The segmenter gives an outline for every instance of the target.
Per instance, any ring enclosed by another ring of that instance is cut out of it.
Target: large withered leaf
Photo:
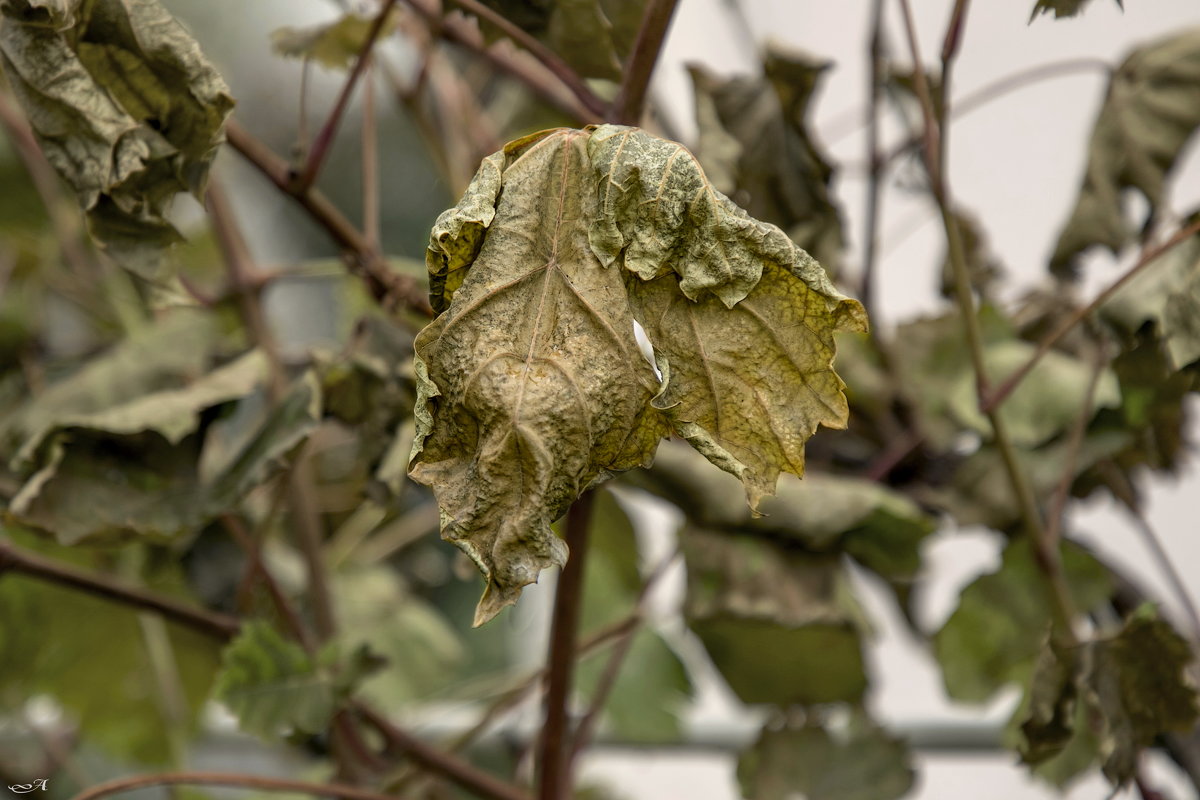
[[[585,487],[610,473],[648,462],[668,423],[712,462],[742,479],[752,506],[772,491],[780,471],[803,473],[803,445],[819,424],[844,428],[847,411],[841,380],[832,372],[833,332],[866,328],[862,306],[836,292],[820,266],[774,226],[756,221],[713,188],[685,148],[632,128],[606,125],[579,131],[558,129],[518,140],[485,160],[459,206],[440,217],[431,234],[429,265],[433,306],[448,309],[417,339],[418,429],[412,460],[412,477],[434,487],[443,511],[443,535],[471,554],[489,581],[477,618],[482,622],[511,602],[542,567],[563,562],[566,550],[547,527]],[[636,317],[653,344],[663,383],[638,352],[632,331]]]
[[[559,130],[515,142],[485,161],[460,206],[445,213],[436,225],[429,249],[434,298],[453,295],[448,309],[416,338],[418,396],[412,477],[433,487],[443,513],[442,534],[469,554],[489,581],[476,614],[479,625],[516,600],[522,586],[535,581],[541,568],[566,562],[566,547],[548,527],[588,485],[609,472],[647,463],[665,429],[648,401],[657,388],[654,372],[638,350],[620,270],[603,268],[589,247],[587,221],[597,216],[595,191],[587,159],[586,132]]]
[[[233,104],[226,85],[184,29],[154,0],[4,0],[0,5],[0,63],[48,159],[76,193],[87,214],[89,230],[117,262],[158,284],[164,282],[162,251],[182,238],[166,217],[171,199],[182,191],[201,196],[207,173],[220,141],[220,129]]]
[[[1165,182],[1186,142],[1200,124],[1200,27],[1135,50],[1112,75],[1103,106],[1093,128],[1084,180],[1073,212],[1061,232],[1049,268],[1058,275],[1070,275],[1075,257],[1092,245],[1101,245],[1116,253],[1129,241],[1133,226],[1123,211],[1122,195],[1125,189],[1135,189],[1145,196],[1153,215],[1163,198]]]
[[[602,213],[592,228],[591,244],[605,263],[618,260],[633,274],[628,281],[633,312],[651,340],[666,385],[653,403],[670,417],[674,429],[716,465],[740,478],[753,506],[773,491],[780,470],[803,474],[803,445],[819,425],[844,428],[848,412],[841,379],[833,372],[834,332],[866,330],[866,316],[860,304],[837,293],[820,265],[776,227],[755,220],[710,185],[695,159],[682,146],[629,128],[602,126],[594,132],[588,146],[598,175]]]

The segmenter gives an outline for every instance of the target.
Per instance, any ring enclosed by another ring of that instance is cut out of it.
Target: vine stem
[[[649,0],[644,11],[642,21],[624,72],[622,82],[609,111],[611,120],[620,124],[635,125],[639,123],[645,105],[648,87],[674,13],[679,0]]]
[[[584,574],[594,493],[589,491],[581,495],[568,510],[565,525],[565,538],[570,555],[560,574],[556,590],[548,654],[548,684],[545,708],[545,721],[541,732],[538,792],[539,800],[564,800],[570,796],[570,770],[568,740],[569,699],[576,656],[576,643],[581,613]]]
[[[987,375],[982,333],[971,288],[969,268],[960,229],[953,213],[943,170],[946,145],[945,137],[939,130],[938,119],[925,74],[909,0],[898,0],[904,21],[905,32],[914,63],[914,79],[924,121],[923,152],[934,198],[940,211],[948,242],[949,259],[953,270],[956,297],[976,378],[977,395],[981,404],[987,392]],[[1004,420],[996,408],[984,409],[993,431],[993,438],[1028,532],[1035,560],[1046,581],[1057,640],[1068,647],[1079,642],[1074,630],[1075,611],[1063,571],[1057,543],[1051,542],[1044,524],[1031,486],[1019,460]],[[943,73],[952,67],[968,4],[966,0],[955,3],[943,51]]]
[[[397,0],[384,0],[382,8],[372,22],[356,60],[325,123],[315,139],[302,172],[294,178],[293,192],[303,192],[313,185],[330,150],[338,128],[356,86],[371,60],[371,53]]]
[[[240,787],[272,792],[294,792],[323,797],[340,798],[344,800],[397,800],[391,796],[351,786],[329,783],[323,784],[279,778],[271,778],[239,773],[205,772],[176,772],[139,775],[111,780],[88,789],[74,796],[73,800],[97,800],[108,796],[154,786],[200,785]]]
[[[157,613],[171,621],[223,640],[231,638],[240,630],[240,621],[234,617],[181,603],[173,598],[157,594],[150,591],[113,582],[105,576],[74,568],[14,547],[10,542],[0,539],[0,575],[8,571],[23,574],[137,608]]]
[[[520,81],[541,97],[582,124],[597,122],[602,117],[582,103],[578,97],[562,84],[560,78],[533,57],[522,59],[520,51],[501,49],[495,45],[487,46],[478,28],[464,17],[440,17],[434,4],[422,0],[405,0],[424,20],[432,33],[440,38],[458,45],[489,62],[497,69]]]
[[[386,306],[397,300],[410,310],[431,318],[433,313],[424,289],[413,278],[393,273],[362,232],[357,228],[319,191],[313,187],[298,189],[292,185],[291,170],[286,162],[235,120],[229,119],[225,129],[227,142],[272,183],[301,206],[317,224],[322,227],[347,256],[350,271],[363,279],[374,298]]]
[[[880,125],[880,101],[884,77],[883,0],[872,0],[870,30],[869,61],[869,100],[866,112],[867,131],[866,146],[869,169],[866,193],[863,247],[864,251],[859,296],[870,319],[874,303],[875,268],[877,259],[881,188],[881,183],[885,167],[879,143]]]
[[[990,393],[981,398],[980,408],[986,412],[996,409],[1028,375],[1041,359],[1067,334],[1109,300],[1130,281],[1167,252],[1191,237],[1200,234],[1200,216],[1188,225],[1182,228],[1160,245],[1146,249],[1132,267],[1102,291],[1087,305],[1077,309],[1040,341],[1035,351],[1027,361],[1010,375]]]
[[[539,61],[567,88],[573,93],[583,107],[593,114],[599,116],[604,114],[606,107],[604,102],[587,87],[580,75],[563,60],[558,54],[498,12],[476,0],[450,0],[453,4],[483,20],[491,23],[505,35]]]

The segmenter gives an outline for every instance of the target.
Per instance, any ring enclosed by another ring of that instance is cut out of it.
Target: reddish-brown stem
[[[345,253],[351,271],[363,279],[374,298],[385,305],[397,301],[412,311],[431,317],[433,313],[424,290],[414,279],[393,273],[381,257],[373,251],[369,241],[322,193],[312,187],[296,192],[291,185],[289,168],[286,162],[234,120],[229,120],[225,128],[228,143],[275,185],[292,198],[321,226]]]
[[[594,497],[593,492],[584,492],[568,510],[565,523],[565,540],[569,550],[569,557],[559,576],[555,597],[547,663],[548,674],[545,719],[539,742],[539,769],[538,800],[563,800],[570,796],[570,765],[567,759],[569,704],[576,654],[591,513]]]
[[[1110,299],[1124,286],[1161,256],[1192,236],[1200,235],[1200,217],[1189,224],[1182,228],[1160,245],[1146,249],[1136,263],[1085,306],[1077,309],[1049,334],[1041,340],[1031,358],[980,400],[980,409],[986,412],[997,409],[1045,355],[1068,333]]]
[[[445,777],[459,786],[481,797],[491,800],[532,800],[522,790],[474,767],[470,764],[453,755],[439,750],[392,724],[386,717],[360,703],[353,705],[354,711],[381,734],[391,749],[406,755],[415,762],[429,770]]]
[[[649,0],[645,8],[640,28],[624,71],[622,83],[612,103],[608,118],[619,124],[636,125],[640,122],[651,78],[669,28],[678,0]]]
[[[379,172],[378,137],[376,102],[375,70],[373,64],[368,73],[363,100],[362,127],[362,148],[361,165],[363,200],[363,222],[364,238],[376,254],[381,253]]]
[[[45,157],[24,117],[10,102],[6,94],[0,92],[0,123],[18,156],[22,161],[55,231],[56,238],[64,260],[80,277],[94,276],[97,272],[97,265],[82,240],[79,218],[68,210],[69,200],[64,194],[54,169]]]
[[[405,0],[425,21],[434,35],[459,45],[490,62],[494,67],[521,82],[547,101],[582,124],[597,122],[603,117],[582,103],[551,71],[531,57],[523,58],[521,52],[513,49],[504,50],[495,45],[489,46],[485,43],[477,27],[464,17],[441,17],[434,6],[426,0]]]
[[[590,90],[576,71],[551,49],[493,9],[475,0],[450,0],[453,4],[483,20],[488,21],[516,44],[527,51],[557,77],[560,82],[574,94],[584,108],[597,116],[602,116],[606,109],[605,103]]]
[[[330,150],[339,125],[359,80],[371,59],[371,51],[379,37],[397,0],[384,0],[382,8],[371,24],[357,58],[336,100],[333,108],[314,141],[303,170],[295,179],[293,191],[297,193],[303,192],[313,185]]]
[[[244,552],[249,562],[249,569],[262,583],[292,636],[310,653],[315,652],[316,644],[298,612],[263,562],[260,548],[241,518],[231,513],[220,515],[220,520],[227,530]]]
[[[879,144],[880,110],[880,98],[884,77],[883,50],[883,0],[872,0],[869,57],[870,65],[866,145],[869,170],[866,193],[864,253],[860,285],[860,299],[869,316],[874,307],[874,282],[878,243],[879,204],[881,196],[881,181],[885,166]]]
[[[7,571],[23,574],[137,608],[158,613],[167,619],[220,639],[229,639],[237,633],[241,622],[234,617],[184,604],[175,599],[145,590],[116,583],[106,576],[72,567],[16,548],[10,542],[0,539],[0,575]]]
[[[322,784],[278,778],[270,778],[238,773],[202,772],[179,772],[175,773],[144,774],[112,780],[95,786],[76,795],[72,800],[92,800],[154,786],[199,785],[241,787],[270,792],[292,792],[324,797],[340,798],[344,800],[397,800],[390,796],[355,787],[329,783]]]

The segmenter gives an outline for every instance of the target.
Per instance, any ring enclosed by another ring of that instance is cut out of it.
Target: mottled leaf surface
[[[841,381],[832,370],[834,331],[865,329],[863,308],[836,291],[819,265],[775,227],[755,220],[710,186],[694,158],[681,146],[631,128],[607,125],[580,131],[557,129],[521,139],[485,159],[459,206],[444,213],[433,227],[428,256],[433,306],[446,309],[416,341],[418,393],[411,475],[435,489],[443,515],[443,537],[458,544],[478,565],[489,582],[476,619],[484,622],[515,598],[543,567],[564,563],[565,547],[548,527],[585,488],[615,472],[648,463],[669,425],[715,464],[741,478],[752,506],[772,491],[780,471],[803,472],[803,445],[819,424],[844,428],[848,414]],[[642,355],[633,336],[633,319],[640,321],[654,348],[662,380]]]
[[[1113,74],[1089,144],[1083,184],[1073,210],[1058,239],[1049,267],[1057,274],[1071,274],[1076,256],[1093,245],[1101,245],[1116,253],[1130,241],[1133,231],[1140,223],[1127,219],[1121,194],[1127,189],[1136,189],[1148,201],[1151,215],[1157,212],[1164,198],[1165,184],[1181,150],[1200,123],[1200,29],[1193,29],[1135,50]]]
[[[162,252],[182,237],[166,217],[173,196],[186,191],[201,198],[209,168],[221,138],[221,127],[233,104],[226,85],[182,26],[155,0],[65,0],[51,4],[37,0],[6,0],[0,11],[0,62],[47,158],[75,192],[86,212],[90,232],[118,263],[159,284],[165,280]]]
[[[907,745],[873,723],[857,711],[843,729],[832,729],[816,722],[779,728],[765,727],[756,743],[739,758],[737,773],[743,797],[749,800],[791,800],[796,797],[811,800],[893,800],[904,795],[912,788],[915,775]]]

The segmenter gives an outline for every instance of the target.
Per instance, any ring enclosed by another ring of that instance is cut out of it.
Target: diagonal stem
[[[329,783],[323,784],[277,778],[271,778],[239,773],[201,772],[179,772],[172,773],[146,774],[112,780],[93,787],[76,795],[72,800],[94,800],[143,788],[159,786],[198,785],[238,787],[270,792],[291,792],[320,797],[340,798],[344,800],[396,800],[390,796],[355,787]]]
[[[599,117],[605,113],[606,105],[584,82],[580,75],[555,52],[498,12],[476,0],[450,0],[454,5],[492,24],[505,35],[544,65],[567,88],[572,92],[585,109]]]
[[[306,190],[313,185],[330,150],[336,133],[357,83],[371,60],[371,53],[397,0],[384,0],[382,8],[371,24],[357,58],[325,123],[315,139],[305,164],[304,170],[294,180],[294,191],[298,193]]]
[[[182,603],[171,597],[157,594],[150,591],[113,582],[107,576],[78,569],[15,547],[8,541],[0,539],[0,575],[7,571],[23,574],[137,608],[158,613],[168,620],[220,639],[227,639],[236,635],[241,623],[237,618]]]
[[[320,192],[312,187],[299,190],[292,185],[290,169],[285,161],[233,119],[226,123],[226,137],[229,144],[285,194],[293,198],[329,235],[347,256],[350,271],[363,279],[374,298],[385,305],[397,300],[410,310],[431,318],[433,314],[424,289],[414,279],[393,273],[365,236]]]

